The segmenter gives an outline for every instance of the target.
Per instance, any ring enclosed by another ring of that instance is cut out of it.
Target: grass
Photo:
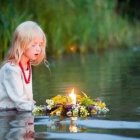
[[[48,40],[48,44],[47,53],[53,56],[61,56],[65,53],[79,53],[84,54],[90,52],[98,52],[106,49],[112,47],[128,47],[140,44],[139,38],[140,34],[140,27],[139,23],[130,24],[129,21],[123,18],[116,13],[115,8],[116,4],[116,0],[103,0],[105,1],[99,0],[64,0],[42,0],[39,2],[36,0],[25,0],[25,2],[21,4],[18,0],[16,3],[8,0],[6,0],[1,3],[0,10],[0,39],[1,37],[0,46],[0,59],[2,59],[8,48],[12,37],[12,33],[18,24],[25,20],[33,20],[39,23],[43,29],[46,33]]]

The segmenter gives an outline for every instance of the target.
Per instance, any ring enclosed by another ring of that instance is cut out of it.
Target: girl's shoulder
[[[10,62],[6,62],[6,64],[5,62],[1,68],[2,72],[3,70],[8,73],[15,72],[19,73],[20,71],[20,69],[18,65],[14,63]]]

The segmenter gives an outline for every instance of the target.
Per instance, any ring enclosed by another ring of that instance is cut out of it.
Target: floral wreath
[[[74,104],[73,105],[72,100],[70,96],[62,95],[58,95],[50,99],[46,99],[46,105],[35,106],[35,107],[32,112],[35,115],[45,115],[56,116],[73,117],[85,117],[83,118],[90,116],[94,116],[100,114],[106,114],[109,110],[106,106],[105,102],[104,102],[99,98],[94,99],[94,100],[89,97],[86,93],[82,92],[80,93],[82,94],[77,94],[76,97],[76,103]]]

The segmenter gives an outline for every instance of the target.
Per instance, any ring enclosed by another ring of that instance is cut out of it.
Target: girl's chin
[[[35,56],[31,58],[32,61],[37,60],[38,56]]]
[[[38,59],[37,58],[34,58],[30,59],[30,61],[34,61]]]

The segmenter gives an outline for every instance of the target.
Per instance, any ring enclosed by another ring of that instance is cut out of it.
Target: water
[[[29,112],[18,113],[16,112],[0,112],[0,123],[2,128],[0,134],[0,139],[21,139],[38,140],[43,139],[52,140],[84,140],[91,139],[98,140],[102,139],[107,140],[140,140],[140,120],[139,122],[140,114],[140,95],[139,97],[140,89],[140,50],[136,48],[137,49],[122,50],[118,50],[105,52],[97,55],[93,54],[89,54],[83,57],[79,55],[63,56],[65,57],[55,60],[49,58],[51,73],[42,65],[33,69],[33,80],[34,98],[37,102],[37,105],[41,104],[45,104],[45,100],[54,96],[58,94],[66,94],[70,89],[74,87],[77,92],[83,91],[93,98],[100,97],[104,101],[105,101],[111,112],[103,116],[97,116],[93,118],[82,119],[78,118],[74,123],[74,127],[77,131],[77,133],[71,133],[70,130],[71,123],[70,119],[60,120],[57,118],[50,118],[47,116],[41,116],[35,117]]]

